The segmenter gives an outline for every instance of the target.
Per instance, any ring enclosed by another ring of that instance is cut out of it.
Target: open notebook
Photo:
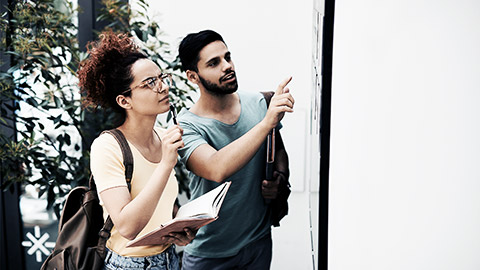
[[[127,243],[127,247],[143,246],[148,245],[159,245],[164,244],[165,240],[162,238],[172,232],[178,232],[183,233],[185,228],[189,228],[192,230],[196,230],[203,226],[216,220],[222,204],[231,183],[230,181],[221,184],[216,188],[193,200],[180,207],[175,218],[166,223],[162,224],[154,230],[141,236],[137,236],[137,238]]]

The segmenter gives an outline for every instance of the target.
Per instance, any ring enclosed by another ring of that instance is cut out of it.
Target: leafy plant
[[[114,127],[115,115],[112,111],[101,109],[94,111],[83,109],[75,75],[79,64],[87,56],[78,46],[76,19],[79,11],[67,0],[38,0],[36,1],[17,1],[10,8],[10,20],[7,13],[1,15],[0,26],[7,35],[1,42],[0,50],[11,57],[11,67],[5,72],[0,72],[1,114],[0,154],[1,172],[5,179],[3,189],[14,183],[32,184],[39,188],[39,196],[46,194],[49,208],[53,207],[58,216],[62,200],[72,187],[88,184],[89,170],[89,150],[91,142],[102,130]],[[162,33],[159,26],[147,13],[149,6],[145,1],[139,1],[139,11],[133,11],[129,4],[119,0],[104,0],[101,14],[96,20],[107,22],[107,27],[119,32],[126,32],[132,35],[145,53],[163,69],[172,73],[176,84],[170,90],[172,98],[178,109],[186,106],[191,100],[189,95],[194,89],[180,72],[179,58],[174,57],[167,43],[161,40]],[[185,170],[179,163],[176,168],[177,175],[180,179],[180,189],[188,194]],[[16,121],[19,139],[15,141],[4,132],[12,128],[6,121]]]

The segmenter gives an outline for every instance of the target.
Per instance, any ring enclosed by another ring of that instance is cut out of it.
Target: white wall
[[[305,179],[305,152],[308,129],[307,120],[310,103],[311,71],[312,1],[291,1],[281,0],[255,1],[251,0],[241,1],[225,1],[217,0],[205,1],[183,0],[181,1],[149,1],[153,14],[158,14],[158,22],[176,50],[180,41],[186,34],[206,29],[215,30],[222,35],[232,53],[232,57],[235,64],[239,83],[239,90],[250,91],[273,90],[286,77],[292,74],[293,80],[290,84],[291,91],[296,100],[294,113],[286,116],[283,121],[284,127],[282,132],[291,161],[291,179],[293,192],[290,199],[290,213],[282,222],[281,227],[273,229],[274,239],[274,254],[272,269],[312,269],[310,240],[307,183]]]
[[[472,0],[336,0],[333,71],[330,182],[329,269],[410,269],[480,269],[480,141],[480,2]]]

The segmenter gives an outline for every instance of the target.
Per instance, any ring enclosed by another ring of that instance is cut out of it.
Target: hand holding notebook
[[[175,218],[166,223],[162,224],[156,229],[146,234],[139,236],[135,239],[127,243],[127,247],[131,247],[149,245],[160,245],[166,243],[167,239],[164,238],[170,233],[184,233],[184,228],[188,228],[193,231],[197,230],[201,227],[216,220],[222,204],[228,190],[232,182],[225,182],[214,189],[180,207]]]

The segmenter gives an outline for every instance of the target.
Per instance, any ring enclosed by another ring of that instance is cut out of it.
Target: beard
[[[228,83],[224,85],[217,84],[206,79],[205,79],[199,75],[198,75],[200,81],[207,91],[212,94],[217,96],[221,96],[231,94],[237,91],[238,87],[238,84],[236,79],[232,82]],[[220,79],[220,84],[222,80],[223,79]]]

